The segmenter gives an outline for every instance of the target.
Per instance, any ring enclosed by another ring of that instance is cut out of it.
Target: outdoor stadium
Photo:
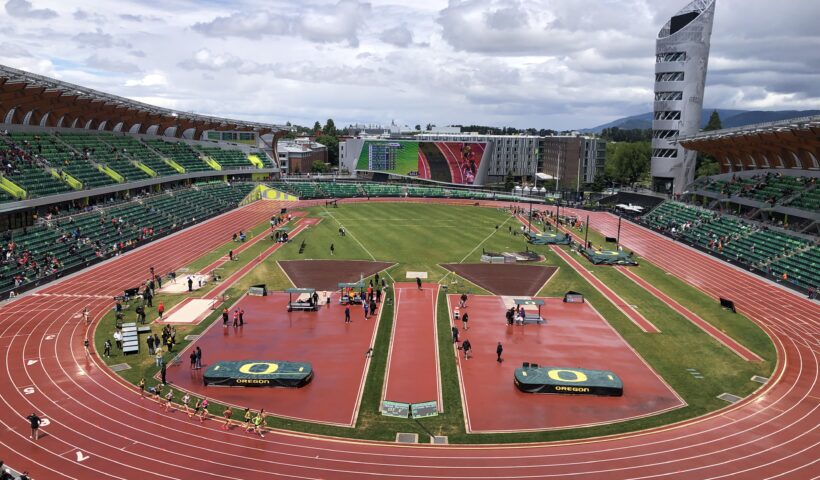
[[[818,362],[820,232],[820,116],[702,132],[654,115],[650,183],[669,191],[563,194],[536,188],[491,188],[486,173],[498,156],[491,141],[439,141],[359,136],[346,141],[348,165],[312,175],[286,170],[281,149],[293,126],[171,108],[8,66],[0,66],[0,220],[4,234],[0,263],[0,349],[2,360],[0,479],[119,478],[486,479],[493,478],[816,478],[820,456]],[[684,56],[708,55],[715,1],[696,0],[670,18],[659,34],[656,91],[704,89],[690,69],[676,66]],[[701,117],[689,94],[655,102],[656,111]],[[719,172],[695,178],[693,166],[698,154],[714,158]],[[317,137],[289,149],[307,154]]]

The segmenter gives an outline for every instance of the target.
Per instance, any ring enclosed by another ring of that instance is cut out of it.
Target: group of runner
[[[184,410],[190,419],[197,418],[202,423],[210,416],[208,398],[195,399],[186,391],[180,399],[180,410]],[[266,414],[263,408],[254,414],[250,409],[246,408],[243,415],[244,423],[243,428],[249,433],[256,433],[264,438],[263,432],[266,425]],[[174,391],[171,387],[163,396],[161,383],[160,384],[155,387],[149,388],[149,392],[165,412],[171,411],[174,398]],[[226,406],[222,413],[223,420],[222,429],[228,430],[233,416],[233,411],[230,406]],[[32,420],[32,438],[35,438],[41,421],[37,418]],[[145,380],[143,377],[138,384],[141,396],[145,397]]]

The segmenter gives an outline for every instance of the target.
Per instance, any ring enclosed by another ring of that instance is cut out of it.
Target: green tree
[[[720,173],[720,168],[716,159],[712,155],[698,153],[696,168],[696,178],[714,175]],[[719,115],[717,111],[713,110],[703,131],[712,131],[722,129],[722,123]]]
[[[313,128],[313,133],[316,134],[317,134],[322,131],[322,128],[320,123],[318,122],[320,121],[316,121]]]
[[[648,174],[650,167],[651,148],[649,142],[636,142],[632,143],[616,143],[607,147],[607,156],[605,166],[606,174],[619,183],[632,186]]]
[[[512,174],[512,171],[508,171],[508,172],[505,178],[504,185],[504,189],[507,193],[508,192],[512,191],[515,186],[515,180]]]
[[[416,124],[415,126],[415,130],[417,131],[421,131],[421,126],[420,124]]]
[[[315,160],[312,164],[311,168],[311,172],[316,173],[324,173],[329,171],[329,167],[326,163],[319,160]]]
[[[319,143],[327,147],[328,155],[328,162],[333,166],[337,166],[339,162],[339,142],[337,137],[323,134],[317,137],[316,140]]]
[[[713,110],[708,121],[706,126],[704,127],[703,131],[711,131],[723,129],[721,120],[717,110]]]
[[[336,136],[338,132],[337,131],[334,121],[332,119],[328,119],[322,131],[325,135],[334,136]]]

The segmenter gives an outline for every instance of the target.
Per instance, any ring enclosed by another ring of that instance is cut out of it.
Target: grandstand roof
[[[137,133],[145,133],[153,126],[160,135],[173,126],[173,135],[178,137],[193,128],[193,133],[185,136],[198,139],[204,130],[221,130],[254,131],[262,134],[286,130],[285,126],[203,115],[159,107],[9,67],[0,65],[0,123],[6,123],[47,127],[82,128],[94,130],[119,131]]]
[[[714,156],[718,161],[723,173],[754,169],[773,168],[820,169],[820,116],[808,116],[779,121],[705,132],[679,138],[678,142],[687,148]]]

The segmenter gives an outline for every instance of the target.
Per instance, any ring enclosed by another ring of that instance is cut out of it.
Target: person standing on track
[[[463,329],[466,330],[468,329],[468,313],[465,312],[462,317]]]
[[[462,343],[462,351],[464,352],[464,356],[465,360],[469,359],[470,355],[471,347],[471,345],[468,339],[465,339]]]
[[[88,338],[86,338],[83,343],[86,356],[90,356],[90,352],[89,348],[90,344]]]
[[[363,306],[364,318],[366,320],[368,319],[369,307],[367,300],[364,300],[362,303]]]
[[[350,309],[348,304],[347,306],[346,304],[344,313],[345,317],[345,323],[351,323]]]
[[[192,351],[189,357],[190,359],[190,367],[191,369],[195,369],[196,367],[196,350]]]
[[[42,421],[36,413],[33,413],[26,418],[30,421],[31,431],[31,438],[36,442],[39,438],[39,429],[41,425]]]
[[[228,328],[229,314],[227,307],[224,307],[222,313],[223,327]]]
[[[497,362],[499,363],[503,362],[502,356],[503,348],[502,343],[499,341],[497,344],[496,352],[497,354]]]
[[[197,346],[195,350],[196,352],[196,369],[201,369],[202,367],[202,360],[201,362],[202,356],[202,352],[199,346]]]
[[[460,297],[460,302],[459,306],[462,308],[466,308],[467,304],[468,297],[466,293],[462,293],[462,294]]]
[[[83,319],[86,324],[90,324],[91,323],[90,316],[89,308],[87,305],[82,312]]]
[[[138,387],[140,391],[140,396],[144,398],[145,390],[145,379],[144,377],[139,381],[138,386]]]
[[[239,325],[240,327],[244,325],[244,310],[243,308],[239,308]]]
[[[417,287],[418,285],[418,290],[422,290],[422,282],[420,277],[416,277]]]
[[[459,342],[459,330],[457,326],[453,326],[451,330],[452,331],[453,343],[456,344]]]

